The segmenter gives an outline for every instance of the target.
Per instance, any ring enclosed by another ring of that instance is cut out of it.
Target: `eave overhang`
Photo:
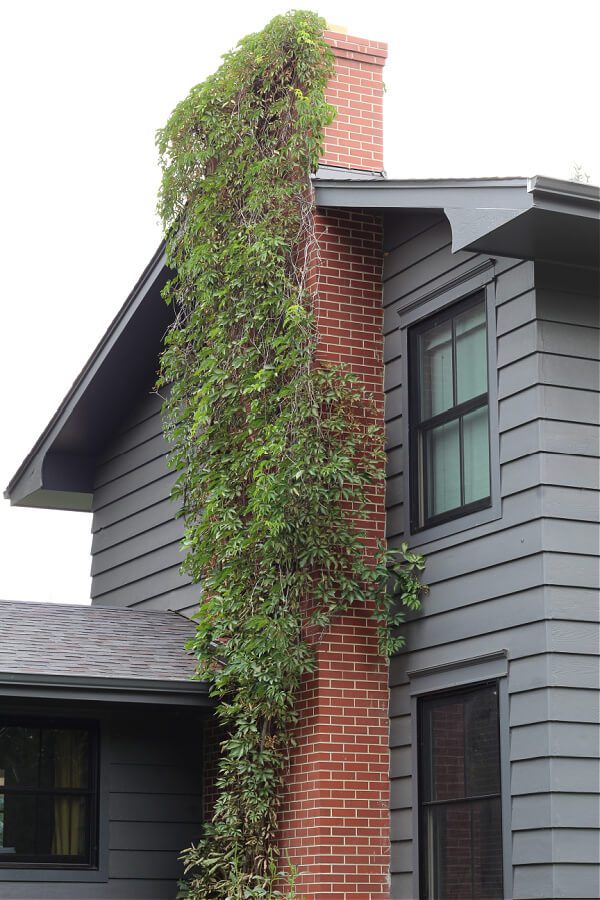
[[[531,178],[408,180],[385,179],[381,173],[363,173],[321,168],[313,181],[317,205],[324,208],[369,209],[384,212],[444,212],[451,226],[453,251],[465,250],[485,254],[598,268],[600,264],[600,188],[538,176]],[[76,510],[91,510],[95,459],[143,390],[150,390],[156,376],[156,363],[172,314],[160,295],[169,275],[162,243],[51,421],[10,482],[4,495],[13,505]]]
[[[492,255],[597,268],[600,261],[600,187],[537,176],[529,179],[519,178],[463,180],[403,181],[394,180],[361,182],[334,180],[319,181],[315,186],[317,204],[323,207],[418,211],[443,210],[451,226],[453,251],[464,250]]]
[[[156,364],[164,336],[172,317],[172,313],[160,295],[168,277],[164,244],[160,244],[134,288],[40,437],[11,480],[4,493],[12,505],[85,511],[91,510],[95,458],[144,388],[150,389],[156,376]]]
[[[192,707],[209,709],[214,707],[214,702],[210,697],[207,683],[199,681],[158,680],[134,678],[107,678],[0,672],[0,696],[34,699],[137,704],[145,704]]]

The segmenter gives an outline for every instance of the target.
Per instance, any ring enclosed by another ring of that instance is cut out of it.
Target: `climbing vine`
[[[309,263],[314,253],[312,173],[318,165],[324,129],[335,113],[325,100],[325,86],[333,71],[332,53],[323,38],[324,23],[314,13],[296,12],[274,18],[262,32],[245,37],[212,77],[192,89],[157,136],[163,172],[158,208],[165,227],[168,261],[175,273],[163,294],[176,312],[161,358],[159,386],[170,386],[166,406],[166,434],[173,447],[171,463],[181,473],[175,489],[185,522],[185,569],[203,590],[193,648],[198,660],[198,675],[209,682],[224,731],[214,813],[199,844],[185,851],[187,877],[180,896],[190,898],[291,896],[276,849],[280,789],[297,719],[294,701],[303,676],[315,667],[307,629],[325,630],[335,615],[355,604],[369,604],[378,625],[381,652],[389,655],[403,643],[393,630],[403,619],[402,607],[418,608],[422,560],[404,547],[393,556],[400,602],[388,593],[391,557],[382,549],[376,561],[366,554],[356,519],[364,518],[367,487],[382,478],[383,429],[365,424],[364,408],[371,402],[360,383],[344,368],[319,362]]]

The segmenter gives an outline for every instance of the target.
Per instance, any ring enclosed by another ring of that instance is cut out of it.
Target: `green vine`
[[[364,517],[367,487],[383,479],[383,429],[365,424],[364,410],[371,402],[359,380],[341,367],[319,363],[309,270],[314,247],[312,174],[318,165],[324,129],[335,113],[325,100],[325,86],[333,71],[332,54],[323,37],[324,22],[312,13],[296,12],[276,17],[262,32],[245,37],[213,76],[192,89],[157,136],[164,171],[158,206],[165,227],[168,260],[176,274],[164,291],[176,314],[161,359],[159,386],[171,385],[166,407],[166,434],[173,447],[171,463],[181,473],[176,488],[186,526],[184,568],[203,589],[194,647],[200,677],[209,681],[224,731],[214,814],[199,844],[185,851],[187,879],[180,895],[189,899],[293,896],[293,873],[283,880],[277,845],[279,795],[296,723],[295,698],[304,675],[315,668],[308,628],[326,629],[334,616],[355,604],[367,604],[377,621],[381,652],[389,656],[403,641],[391,632],[403,619],[402,606],[418,609],[422,559],[403,547],[393,555],[401,603],[385,590],[390,576],[390,554],[368,555],[355,519]]]

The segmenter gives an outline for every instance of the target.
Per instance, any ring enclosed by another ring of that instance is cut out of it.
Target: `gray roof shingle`
[[[58,676],[78,676],[113,679],[137,679],[165,681],[189,681],[195,670],[194,657],[184,649],[184,645],[194,634],[195,624],[175,612],[142,611],[101,607],[0,600],[0,673]]]

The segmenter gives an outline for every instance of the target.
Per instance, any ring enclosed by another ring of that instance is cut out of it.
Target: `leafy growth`
[[[173,447],[171,463],[181,473],[176,488],[185,521],[185,569],[203,590],[194,645],[199,677],[209,681],[224,731],[215,811],[199,844],[185,851],[187,878],[180,896],[190,898],[293,896],[293,874],[283,881],[277,848],[278,811],[281,785],[297,719],[294,702],[303,677],[315,667],[309,632],[326,629],[334,616],[356,603],[369,605],[378,625],[382,653],[393,653],[402,642],[389,631],[402,621],[401,605],[418,608],[420,559],[404,547],[394,555],[401,606],[386,592],[391,556],[382,550],[376,562],[367,554],[356,521],[367,516],[365,504],[369,486],[383,479],[383,429],[368,424],[365,408],[371,402],[360,382],[348,370],[319,362],[310,273],[315,255],[311,174],[317,169],[325,128],[335,112],[325,101],[325,86],[333,71],[332,53],[323,38],[324,23],[313,13],[295,12],[275,18],[262,32],[245,37],[213,76],[191,90],[157,137],[164,172],[158,206],[165,228],[168,261],[176,273],[163,294],[176,312],[161,359],[159,386],[170,386],[166,409],[166,434]]]

